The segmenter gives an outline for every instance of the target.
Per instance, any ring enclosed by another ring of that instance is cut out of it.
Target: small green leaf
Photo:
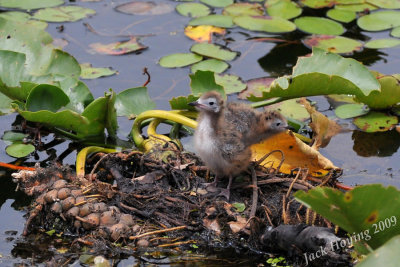
[[[342,119],[346,119],[356,117],[367,114],[369,112],[369,108],[363,104],[345,104],[336,108],[335,111],[336,116]]]
[[[53,229],[51,230],[45,232],[45,233],[50,236],[52,236],[57,232]]]
[[[390,29],[394,27],[400,26],[400,12],[398,11],[385,10],[383,11],[379,11],[363,16],[360,17],[357,21],[357,23],[360,28],[364,30],[371,31],[378,31]]]
[[[26,106],[26,110],[33,112],[43,110],[47,110],[55,112],[61,108],[69,103],[70,101],[68,97],[59,87],[51,85],[45,84],[41,84],[32,89],[27,99]]]
[[[96,13],[94,10],[77,6],[62,6],[60,7],[45,8],[37,11],[33,16],[35,19],[42,20],[50,22],[70,22],[77,21],[86,17],[90,15],[94,15]]]
[[[202,61],[192,65],[191,68],[191,72],[194,73],[198,70],[207,71],[211,71],[217,73],[221,73],[225,71],[229,66],[229,64],[223,61],[216,59],[209,59]]]
[[[341,22],[348,23],[352,21],[356,18],[356,12],[352,11],[336,9],[331,9],[327,12],[327,16],[330,18]]]
[[[210,6],[215,7],[223,7],[227,6],[231,4],[233,4],[234,1],[232,0],[199,0],[202,2]]]
[[[339,23],[329,19],[317,17],[303,16],[304,17],[296,18],[294,22],[299,29],[305,32],[313,34],[336,35],[341,35],[345,30],[343,26]]]
[[[203,56],[205,56],[217,59],[226,61],[230,61],[234,59],[237,55],[237,53],[223,48],[219,46],[214,44],[204,43],[197,43],[199,44],[194,44],[191,48],[191,52],[193,52]]]
[[[35,0],[17,0],[19,1],[13,0],[0,0],[0,5],[1,7],[12,8],[16,8],[28,10],[41,8],[58,6],[64,3],[64,1],[62,0],[39,0],[41,1]]]
[[[17,132],[10,131],[6,131],[2,137],[1,139],[5,141],[13,142],[18,141],[22,141],[26,136],[27,138],[27,134],[25,134]]]
[[[283,101],[279,103],[271,105],[267,108],[270,110],[276,110],[286,117],[301,121],[303,121],[309,118],[310,118],[310,114],[307,111],[303,105],[297,102],[297,99],[291,99],[289,100]]]
[[[393,29],[390,34],[391,34],[391,36],[399,38],[400,36],[400,26],[398,27],[393,28]]]
[[[162,57],[159,61],[160,66],[164,67],[165,68],[171,68],[184,67],[198,62],[202,60],[204,58],[201,56],[196,54],[190,53],[175,53],[177,54],[172,54],[165,56]]]
[[[211,11],[210,8],[202,4],[198,3],[182,3],[176,6],[176,11],[180,14],[184,16],[193,17],[199,17],[208,15]]]
[[[243,28],[253,31],[260,31],[272,33],[280,33],[291,32],[296,29],[296,25],[288,20],[279,17],[259,16],[238,16],[234,18],[234,23]]]
[[[180,110],[193,110],[194,112],[195,108],[192,106],[190,106],[187,104],[196,101],[199,97],[191,94],[187,96],[181,96],[172,98],[169,102],[171,107],[171,109]]]
[[[243,203],[236,202],[231,205],[239,212],[243,212],[246,208],[245,204]]]
[[[144,111],[154,109],[156,105],[150,98],[147,91],[147,87],[139,87],[127,89],[119,93],[116,98],[115,107],[117,111],[117,115],[120,116],[135,117]]]
[[[397,116],[390,116],[386,114],[385,113],[372,111],[368,113],[368,114],[361,117],[358,117],[354,119],[354,124],[360,129],[366,132],[374,132],[387,131],[391,129],[394,125],[398,123],[398,119]]]
[[[215,77],[213,72],[207,71],[198,71],[194,74],[190,74],[191,83],[190,84],[192,92],[195,96],[199,96],[204,93],[212,90],[216,91],[220,93],[226,98],[225,92],[222,86],[218,85],[215,81]]]
[[[278,1],[272,0],[267,0],[265,4],[268,15],[275,17],[280,17],[284,19],[289,19],[294,18],[298,16],[302,13],[302,9],[299,7],[297,3],[293,2],[290,0],[282,0]]]
[[[5,115],[13,112],[12,109],[11,105],[12,101],[9,97],[5,96],[4,94],[0,92],[0,116],[3,115]],[[1,88],[0,90],[1,92]]]
[[[193,26],[204,25],[208,25],[225,28],[229,28],[234,26],[233,21],[231,16],[222,15],[218,14],[215,14],[211,15],[200,17],[193,19],[189,22],[189,25]]]
[[[223,11],[223,15],[228,15],[233,17],[243,15],[256,16],[260,15],[259,16],[263,15],[264,11],[261,5],[256,3],[253,4],[249,3],[235,3],[233,4],[225,7]]]
[[[33,152],[34,150],[35,152],[35,147],[31,144],[12,144],[6,147],[6,153],[11,156],[17,158],[21,158],[27,156]]]
[[[330,35],[311,35],[313,36],[306,37],[303,41],[304,44],[310,48],[315,47],[322,49],[328,52],[337,53],[350,53],[354,51],[360,51],[362,48],[362,44],[360,42],[346,37]]]
[[[215,74],[215,80],[217,84],[221,85],[224,89],[225,93],[228,94],[236,93],[240,92],[246,88],[246,84],[242,82],[238,76],[227,74],[223,75],[219,75]]]
[[[381,39],[375,39],[370,41],[364,44],[366,45],[363,45],[367,48],[375,49],[388,48],[394,47],[400,45],[400,40],[392,38],[383,38]]]
[[[383,245],[377,249],[368,254],[366,258],[362,259],[362,261],[357,264],[357,267],[374,267],[378,266],[393,267],[397,267],[400,260],[400,254],[398,253],[398,249],[400,246],[400,234],[392,238]]]
[[[100,77],[109,76],[113,75],[117,73],[117,71],[113,70],[110,68],[96,68],[92,67],[90,63],[82,63],[84,64],[80,64],[81,68],[81,73],[80,77],[83,79],[95,79]]]

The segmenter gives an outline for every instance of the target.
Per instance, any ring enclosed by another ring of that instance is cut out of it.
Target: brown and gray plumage
[[[277,112],[265,111],[267,112],[259,112],[247,105],[242,103],[231,102],[226,104],[220,94],[214,91],[203,94],[196,102],[189,103],[193,106],[200,112],[198,119],[198,125],[196,129],[194,137],[196,150],[201,159],[205,162],[206,166],[215,174],[215,181],[211,184],[216,185],[219,177],[229,177],[229,181],[227,189],[221,191],[221,195],[225,195],[229,201],[230,187],[234,176],[247,169],[251,160],[251,153],[250,146],[268,138],[287,129],[287,124],[285,118]]]

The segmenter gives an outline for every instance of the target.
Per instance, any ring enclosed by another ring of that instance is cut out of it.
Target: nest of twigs
[[[332,224],[296,201],[292,196],[293,191],[300,189],[307,190],[317,185],[316,181],[308,181],[306,170],[298,170],[290,175],[279,174],[276,170],[253,165],[248,172],[237,178],[233,185],[229,203],[225,198],[218,196],[218,192],[209,192],[204,184],[213,178],[194,154],[167,147],[146,154],[136,151],[107,154],[99,153],[89,158],[85,177],[77,177],[69,167],[55,166],[47,168],[37,168],[35,172],[23,171],[13,175],[14,179],[27,194],[34,196],[35,201],[30,212],[24,232],[25,235],[42,228],[67,233],[75,239],[76,243],[93,244],[102,240],[116,242],[135,247],[175,247],[194,244],[199,247],[234,247],[238,249],[257,251],[265,251],[274,246],[265,240],[265,233],[282,224],[298,225],[303,224],[332,228]]]

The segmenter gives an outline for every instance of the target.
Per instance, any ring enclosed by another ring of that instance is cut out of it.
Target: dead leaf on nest
[[[284,161],[280,169],[280,172],[290,174],[291,170],[297,168],[308,168],[310,175],[317,177],[325,176],[331,169],[339,169],[328,159],[322,155],[315,149],[309,146],[296,137],[292,132],[288,131],[276,135],[259,144],[256,144],[251,147],[252,151],[252,160],[257,161],[270,152],[274,150],[281,150],[284,155]],[[260,164],[268,167],[277,168],[282,160],[280,153],[274,152]]]
[[[213,231],[218,235],[222,234],[221,233],[221,228],[219,224],[216,219],[211,220],[207,218],[204,218],[203,221],[203,225],[208,229]]]
[[[312,122],[309,124],[312,129],[314,134],[313,137],[313,143],[312,147],[317,150],[321,147],[327,146],[330,141],[330,139],[341,131],[341,127],[334,121],[328,118],[323,114],[319,112],[313,107],[310,104],[305,98],[301,98],[299,101],[300,104],[304,105],[311,117]]]

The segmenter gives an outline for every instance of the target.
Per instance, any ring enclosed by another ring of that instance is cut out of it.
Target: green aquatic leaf
[[[347,119],[356,117],[364,115],[368,113],[370,109],[363,104],[343,104],[345,105],[341,105],[335,109],[335,112],[336,116],[342,119]]]
[[[330,18],[341,22],[348,23],[352,21],[356,18],[356,12],[354,11],[343,10],[337,9],[330,9],[329,11],[328,9],[327,16]]]
[[[81,68],[81,72],[80,77],[83,79],[95,79],[101,77],[109,76],[113,75],[117,73],[117,71],[113,70],[110,68],[98,68],[92,67],[90,63],[82,63],[84,64],[80,64]]]
[[[17,0],[19,1],[13,0],[0,0],[0,5],[1,7],[12,8],[16,8],[28,10],[35,9],[50,7],[58,6],[63,4],[65,2],[62,0],[39,0],[41,1],[35,0]]]
[[[196,109],[192,106],[191,106],[187,104],[196,101],[199,97],[200,96],[195,96],[191,94],[187,96],[181,96],[172,98],[169,102],[171,107],[171,109],[178,110],[190,110],[194,111]]]
[[[123,13],[133,15],[159,15],[168,13],[173,11],[173,7],[169,4],[155,1],[133,1],[126,3],[116,6],[116,10]]]
[[[244,203],[234,202],[236,203],[232,203],[232,205],[236,210],[236,211],[241,213],[242,212],[246,209],[246,205]]]
[[[398,27],[393,28],[393,29],[390,34],[391,36],[399,38],[400,36],[400,26]]]
[[[234,59],[237,55],[237,52],[234,52],[227,49],[225,49],[220,46],[214,44],[204,43],[197,43],[192,46],[190,50],[194,53],[204,56],[217,59],[226,61],[230,61]]]
[[[63,6],[59,7],[53,7],[41,9],[34,13],[33,18],[50,22],[70,22],[77,21],[84,18],[97,13],[93,10],[88,8],[84,8],[79,6]]]
[[[20,158],[28,156],[30,154],[35,151],[35,147],[31,144],[24,144],[18,143],[20,144],[12,144],[6,147],[6,152],[9,156],[17,158]]]
[[[244,15],[253,16],[263,15],[264,11],[264,10],[260,4],[254,3],[235,3],[233,4],[225,7],[223,11],[224,16],[225,15],[232,16],[232,17]]]
[[[32,16],[27,13],[18,11],[7,11],[9,12],[4,12],[0,13],[0,17],[9,20],[14,21],[21,22],[25,24],[34,26],[40,28],[38,29],[43,29],[43,30],[47,28],[48,24],[47,22],[35,20],[32,19]]]
[[[224,61],[223,61],[216,59],[206,59],[208,60],[201,61],[192,65],[191,68],[191,72],[194,73],[198,70],[207,71],[211,71],[217,73],[221,73],[225,71],[225,70],[229,68],[229,64]]]
[[[153,109],[157,106],[151,99],[148,94],[147,87],[137,87],[133,88],[127,89],[117,94],[116,98],[115,107],[117,111],[117,116],[126,116],[131,118],[136,116],[144,111]]]
[[[348,4],[344,3],[339,5],[340,4],[335,5],[335,9],[342,10],[357,12],[373,11],[379,8],[374,5],[373,5],[366,3],[352,4]]]
[[[367,48],[376,49],[389,48],[394,47],[400,45],[400,40],[392,38],[384,38],[380,39],[375,39],[368,42],[363,45]]]
[[[189,23],[190,26],[208,25],[225,28],[229,28],[234,26],[233,21],[231,16],[215,14],[211,15],[196,18],[192,19]]]
[[[45,84],[40,84],[32,89],[29,94],[27,98],[25,107],[27,111],[33,112],[43,110],[48,110],[54,112],[58,111],[62,107],[68,104],[70,101],[68,97],[59,87],[51,85]]]
[[[313,34],[335,35],[339,35],[343,34],[345,30],[343,26],[339,23],[329,19],[317,17],[303,16],[302,17],[295,19],[294,22],[299,29],[305,32]]]
[[[357,21],[358,26],[362,29],[368,31],[380,31],[390,29],[395,27],[400,26],[400,11],[397,11],[385,10],[383,11],[379,11],[360,17]]]
[[[242,91],[246,88],[246,84],[241,81],[240,77],[239,77],[235,75],[227,74],[221,75],[215,74],[215,82],[223,87],[226,94],[238,93]]]
[[[200,0],[201,2],[213,7],[223,7],[233,4],[234,1],[232,0]]]
[[[400,260],[400,254],[398,253],[398,249],[400,246],[400,234],[392,238],[384,244],[377,249],[368,254],[366,258],[362,259],[357,265],[357,267],[373,267],[378,266],[393,267],[397,267]]]
[[[28,136],[28,134],[20,133],[21,132],[6,131],[2,137],[0,138],[4,141],[12,143],[17,141],[21,141]]]
[[[363,116],[355,118],[354,120],[354,124],[360,129],[366,132],[376,132],[387,131],[393,128],[396,123],[397,125],[398,121],[398,120],[397,116],[390,116],[384,113],[372,111],[367,114]]]
[[[361,42],[345,37],[340,36],[326,35],[314,35],[306,37],[302,42],[307,46],[311,48],[316,47],[324,50],[328,52],[337,53],[350,53],[356,51],[360,51],[363,46]]]
[[[182,3],[176,6],[176,11],[180,14],[184,16],[193,17],[199,17],[209,15],[211,11],[210,8],[200,3]]]
[[[398,213],[392,211],[400,209],[400,191],[393,186],[385,187],[379,184],[372,184],[357,187],[350,191],[343,193],[341,191],[326,187],[321,187],[310,190],[307,193],[300,190],[295,193],[295,198],[343,229],[348,232],[354,242],[354,238],[361,243],[366,242],[372,249],[376,249],[395,236],[400,234],[400,225],[398,222]]]
[[[261,16],[238,16],[234,18],[234,23],[243,28],[253,31],[260,31],[272,33],[278,33],[291,32],[295,30],[297,25],[285,19],[277,17]]]
[[[399,1],[391,0],[366,0],[367,3],[374,5],[380,8],[389,9],[399,9],[400,7],[400,3]]]
[[[310,114],[307,111],[303,105],[297,102],[297,99],[292,99],[284,101],[275,104],[268,106],[268,110],[276,110],[280,112],[283,115],[288,118],[291,118],[296,120],[303,121],[309,118],[310,118]]]
[[[146,49],[147,47],[139,42],[138,38],[132,37],[129,40],[125,41],[110,43],[106,44],[98,43],[94,43],[90,44],[91,50],[96,53],[111,55],[123,55],[142,50]]]
[[[214,90],[220,93],[225,97],[226,97],[225,92],[222,86],[217,84],[215,81],[215,76],[213,72],[209,71],[198,71],[194,74],[190,74],[189,76],[191,80],[190,84],[193,95],[198,96],[206,92]]]
[[[165,56],[163,56],[159,61],[160,66],[164,67],[165,68],[171,68],[184,67],[198,62],[202,60],[203,58],[202,56],[192,53],[174,53],[176,54],[172,54]]]
[[[280,17],[284,19],[289,19],[294,18],[298,16],[302,13],[302,9],[299,7],[297,3],[293,2],[290,0],[282,0],[278,1],[274,0],[267,0],[265,3],[266,10],[269,16],[278,17]]]

